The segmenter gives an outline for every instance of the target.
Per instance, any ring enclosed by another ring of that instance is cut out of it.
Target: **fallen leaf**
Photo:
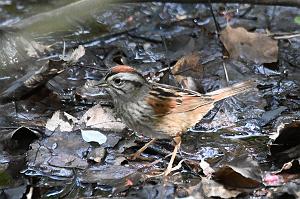
[[[99,128],[100,130],[107,131],[121,132],[126,128],[125,124],[122,123],[120,119],[116,119],[111,108],[105,107],[100,106],[102,105],[96,105],[87,111],[83,116],[80,122],[81,124],[85,124],[86,127],[95,128]]]
[[[183,88],[196,91],[202,91],[202,88],[196,80],[198,79],[202,79],[203,77],[203,67],[200,62],[200,55],[196,53],[192,53],[187,55],[186,55],[179,59],[173,67],[171,71],[174,76],[176,80]]]
[[[226,189],[224,186],[225,185],[219,184],[219,183],[205,177],[202,177],[202,188],[205,196],[210,197],[230,198],[234,198],[238,196],[238,195],[242,193],[241,191],[235,190]]]
[[[300,133],[299,135],[300,127],[300,122],[299,120],[295,120],[289,123],[283,123],[279,125],[277,129],[277,133],[274,134],[269,137],[272,139],[271,144],[269,144],[269,149],[272,157],[278,162],[285,162],[299,157],[300,155]]]
[[[265,34],[261,33],[252,33],[241,27],[232,28],[229,24],[225,29],[221,31],[220,35],[220,39],[229,53],[231,58],[235,59],[240,58],[255,62],[256,63],[268,63],[277,62],[278,58],[278,41],[272,39]]]
[[[53,156],[48,160],[49,165],[56,167],[68,168],[72,168],[85,169],[89,166],[88,165],[87,161],[76,156],[69,154],[63,153],[65,152],[61,152],[56,155],[57,156]]]
[[[92,130],[81,130],[81,134],[83,139],[87,142],[96,142],[100,145],[106,142],[107,141],[107,137],[103,134],[98,131]]]
[[[177,75],[188,77],[201,78],[203,77],[203,67],[200,62],[200,55],[197,53],[192,53],[187,55],[186,55],[179,59],[173,67],[172,70],[172,74],[176,76]]]
[[[261,119],[261,125],[264,126],[268,124],[273,120],[277,118],[280,114],[286,110],[287,110],[287,107],[283,106],[279,106],[279,107],[273,110],[267,111],[266,112],[262,114]]]
[[[237,168],[233,168],[229,166],[225,166],[217,170],[214,174],[214,175],[213,179],[217,181],[222,184],[232,187],[241,188],[245,188],[247,189],[252,188],[256,188],[260,186],[260,182],[257,181],[253,179],[247,177],[240,173],[235,170]]]
[[[84,55],[85,51],[83,46],[80,46],[64,60],[56,60],[50,59],[46,61],[42,61],[40,68],[32,71],[30,71],[23,76],[12,82],[0,93],[0,103],[7,103],[13,101],[20,100],[27,97],[31,96],[31,94],[35,93],[33,90],[43,86],[50,80],[60,74],[66,69],[70,66],[74,64]]]
[[[52,132],[56,130],[65,131],[65,132],[69,132],[73,130],[74,124],[78,122],[78,120],[74,117],[67,113],[63,113],[60,111],[56,111],[51,118],[51,119],[48,120],[46,124],[46,129],[50,130]]]
[[[66,55],[62,55],[65,57],[61,57],[62,59],[63,60],[70,63],[71,64],[75,64],[83,55],[84,57],[85,52],[85,48],[81,45],[79,45],[78,48],[77,48],[74,50],[70,52]]]
[[[259,187],[261,184],[261,180],[259,167],[257,163],[249,157],[245,156],[241,156],[234,159],[234,160],[218,169],[213,174],[213,179],[224,185],[229,186],[235,188],[244,188],[248,189],[255,188]]]
[[[26,161],[29,168],[25,175],[32,176],[37,175],[37,173],[41,173],[41,175],[54,176],[66,177],[68,178],[74,176],[74,168],[83,169],[88,168],[88,161],[87,163],[86,155],[90,148],[90,144],[86,143],[81,137],[81,133],[79,131],[63,132],[56,129],[52,134],[34,142],[30,146],[30,150],[27,151],[26,156]]]
[[[124,185],[126,182],[128,178],[133,179],[129,176],[136,175],[137,175],[141,177],[141,173],[137,172],[137,169],[132,167],[119,166],[115,165],[104,165],[100,166],[91,168],[88,170],[86,170],[79,174],[78,178],[80,182],[87,183],[95,183],[111,185],[115,185],[120,183]]]

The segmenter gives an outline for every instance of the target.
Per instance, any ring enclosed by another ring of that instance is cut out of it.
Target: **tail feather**
[[[206,94],[210,96],[216,101],[219,101],[228,97],[236,95],[242,93],[247,92],[257,87],[254,81],[253,80],[249,80],[244,82],[235,84],[229,87],[224,88],[216,90],[217,91],[210,92]]]

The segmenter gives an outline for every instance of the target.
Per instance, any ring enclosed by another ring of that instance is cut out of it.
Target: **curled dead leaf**
[[[214,179],[222,184],[232,187],[241,188],[251,189],[252,188],[256,188],[260,186],[260,182],[254,179],[252,179],[243,175],[245,173],[238,172],[233,166],[233,168],[229,166],[225,166],[217,170],[214,174]]]
[[[173,67],[171,71],[175,78],[178,83],[183,86],[183,88],[192,90],[197,91],[201,90],[201,88],[199,84],[198,86],[196,79],[202,79],[203,77],[203,66],[200,62],[200,55],[197,53],[193,53],[186,55],[179,59]]]
[[[216,170],[213,175],[213,179],[224,185],[232,187],[237,188],[251,189],[259,187],[261,184],[260,170],[258,165],[256,161],[254,161],[251,157],[245,156],[242,156],[234,158],[231,162],[227,164]]]

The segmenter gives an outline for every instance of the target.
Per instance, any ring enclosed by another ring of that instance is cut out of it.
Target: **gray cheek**
[[[109,88],[107,88],[105,89],[110,96],[114,98],[115,96],[116,98],[116,94],[113,89]]]
[[[114,98],[119,98],[123,96],[125,95],[123,94],[125,94],[123,90],[119,89],[109,89],[109,91],[108,91],[110,95]]]

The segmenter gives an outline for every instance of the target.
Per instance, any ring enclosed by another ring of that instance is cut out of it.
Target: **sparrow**
[[[115,112],[128,127],[136,132],[153,139],[134,154],[134,158],[138,157],[145,149],[157,139],[173,139],[175,142],[174,150],[167,168],[164,173],[166,177],[172,170],[172,166],[181,143],[181,135],[198,122],[213,108],[215,103],[228,97],[249,91],[255,87],[253,81],[251,80],[235,84],[229,87],[210,92],[205,94],[201,94],[194,91],[179,88],[163,84],[155,83],[151,83],[146,80],[141,73],[129,66],[123,65],[119,65],[112,68],[98,85],[105,88],[112,98]]]

